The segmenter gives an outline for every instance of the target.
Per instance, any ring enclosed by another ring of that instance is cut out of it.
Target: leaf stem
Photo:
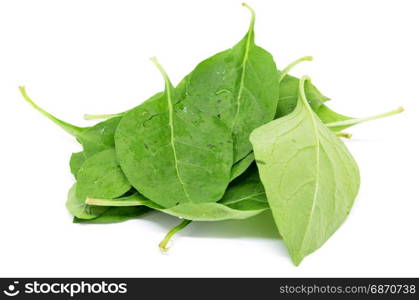
[[[129,199],[121,199],[123,200],[117,199],[99,199],[95,198],[87,197],[85,201],[85,203],[89,205],[100,206],[111,206],[115,207],[136,206],[141,206],[146,204],[149,202],[142,200],[133,198]]]
[[[355,118],[336,122],[326,123],[325,125],[328,127],[337,127],[342,126],[353,125],[365,122],[382,118],[386,117],[400,113],[404,111],[404,107],[400,107],[396,109],[388,112],[364,118]]]
[[[187,225],[191,223],[191,220],[183,220],[181,223],[170,230],[165,237],[159,244],[159,247],[161,251],[166,252],[169,250],[168,244],[171,239],[175,233],[176,234],[179,231],[186,227]]]
[[[255,18],[256,14],[254,10],[253,10],[251,6],[250,6],[246,3],[243,2],[242,5],[243,6],[247,8],[251,13],[251,20],[249,28],[249,33],[250,31],[252,35],[253,34],[253,30],[255,22]]]
[[[311,112],[312,112],[312,110],[306,97],[305,93],[305,89],[304,89],[306,80],[307,81],[309,81],[311,80],[309,76],[304,75],[304,76],[301,77],[299,81],[299,96],[308,110]]]
[[[160,72],[162,75],[164,79],[166,86],[167,89],[172,86],[168,75],[164,68],[163,68],[159,62],[156,57],[155,57],[150,58],[150,59]]]
[[[100,206],[126,207],[129,206],[146,206],[153,209],[158,210],[163,210],[164,208],[157,204],[149,200],[142,195],[136,193],[129,196],[113,199],[100,199],[89,197],[86,198],[85,203],[89,205]]]
[[[280,84],[285,77],[290,71],[292,69],[297,65],[302,62],[305,61],[312,61],[313,59],[313,57],[311,56],[304,56],[294,61],[287,66],[281,73],[278,80],[278,84]]]
[[[114,117],[118,117],[123,115],[122,113],[119,113],[115,114],[97,114],[99,115],[93,114],[86,114],[82,117],[86,120],[90,120],[105,119],[109,119]]]
[[[336,132],[336,136],[339,137],[345,138],[349,139],[352,138],[352,134],[351,133],[341,132]]]
[[[55,117],[36,104],[27,94],[26,90],[24,86],[19,86],[19,89],[21,94],[26,101],[27,102],[34,108],[43,115],[45,116],[59,126],[68,133],[75,137],[78,137],[84,129],[85,128],[78,127],[61,120]]]

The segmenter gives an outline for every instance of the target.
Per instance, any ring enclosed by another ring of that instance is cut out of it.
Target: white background
[[[338,231],[322,248],[306,258],[299,267],[293,266],[284,245],[277,235],[271,216],[267,213],[245,221],[230,221],[214,223],[193,223],[174,238],[174,244],[168,255],[162,255],[156,247],[169,228],[179,223],[176,218],[155,213],[142,218],[111,225],[73,225],[64,205],[68,188],[74,183],[68,167],[70,153],[81,149],[73,139],[22,100],[17,87],[24,84],[30,96],[42,106],[62,119],[83,126],[92,124],[82,120],[83,113],[109,113],[123,111],[136,105],[163,88],[162,77],[148,58],[157,56],[175,84],[202,60],[235,44],[246,32],[250,16],[240,1],[103,1],[14,0],[0,2],[0,127],[1,133],[0,162],[1,190],[0,203],[0,276],[351,276],[419,276],[419,205],[418,88],[419,78],[418,1],[309,1],[248,1],[256,11],[256,42],[274,55],[280,69],[301,56],[312,55],[316,60],[301,64],[292,73],[296,75],[308,74],[323,93],[333,99],[328,105],[342,113],[360,117],[387,111],[403,105],[407,112],[397,116],[360,125],[349,130],[355,136],[347,144],[360,166],[362,180],[360,192],[350,216]]]

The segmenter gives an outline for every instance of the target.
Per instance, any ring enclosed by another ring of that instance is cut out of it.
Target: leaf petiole
[[[105,119],[109,119],[114,117],[118,117],[123,115],[122,113],[119,113],[115,114],[97,114],[99,115],[91,114],[86,114],[82,117],[86,120],[90,120]]]
[[[352,134],[351,133],[341,132],[337,132],[336,135],[338,137],[346,138],[348,139],[352,138]]]
[[[289,64],[281,73],[278,79],[278,84],[280,84],[285,77],[295,66],[304,61],[312,61],[313,59],[313,57],[311,56],[306,56],[298,59]]]
[[[400,113],[404,111],[404,107],[400,107],[396,109],[388,112],[364,118],[355,118],[336,122],[328,123],[325,124],[325,126],[330,127],[336,127],[343,126],[354,125],[365,122],[382,118],[386,117]]]
[[[111,206],[115,207],[134,206],[141,206],[147,204],[148,204],[148,202],[143,200],[134,199],[134,197],[132,200],[127,197],[121,201],[122,200],[114,199],[99,199],[88,197],[87,197],[85,201],[86,204],[94,206]]]
[[[169,77],[167,73],[160,63],[159,62],[156,57],[149,58],[152,62],[157,68],[160,72],[163,77],[163,78],[165,82],[166,88],[168,88],[172,86],[171,82],[170,81]]]
[[[255,12],[248,4],[243,2],[242,5],[242,6],[247,8],[247,10],[248,8],[251,14],[251,20],[249,28],[250,28],[249,31],[250,33],[251,31],[253,35],[253,31],[255,20],[255,16],[256,16]]]
[[[183,220],[181,223],[170,230],[165,237],[159,244],[159,247],[162,252],[167,252],[169,249],[168,244],[173,236],[175,234],[179,231],[186,227],[187,225],[191,223],[191,220]]]
[[[85,128],[82,128],[68,123],[57,118],[46,111],[35,103],[27,94],[26,90],[24,86],[19,86],[19,91],[20,89],[21,94],[25,100],[27,102],[34,108],[43,115],[45,116],[59,126],[68,133],[75,137],[77,137],[82,133]]]

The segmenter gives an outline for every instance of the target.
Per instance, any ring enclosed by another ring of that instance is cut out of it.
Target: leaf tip
[[[299,255],[291,255],[291,259],[293,263],[296,267],[299,266],[304,258],[303,256]]]

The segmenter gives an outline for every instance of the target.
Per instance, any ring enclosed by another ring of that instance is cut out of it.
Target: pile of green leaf
[[[23,97],[35,108],[76,138],[83,150],[71,155],[70,168],[77,181],[70,189],[66,206],[76,222],[104,223],[121,221],[138,217],[153,209],[184,219],[181,224],[172,229],[160,245],[163,250],[171,236],[192,221],[212,221],[249,218],[267,210],[271,210],[279,231],[295,264],[299,264],[305,256],[322,246],[343,222],[349,213],[359,189],[359,172],[357,164],[339,137],[351,137],[343,129],[361,122],[401,112],[402,108],[385,114],[363,119],[352,118],[334,112],[324,104],[329,99],[320,93],[307,76],[300,79],[288,74],[291,68],[310,57],[300,59],[279,71],[271,54],[254,43],[254,11],[247,5],[252,14],[250,26],[245,36],[233,47],[203,61],[175,87],[156,59],[152,59],[164,78],[165,89],[127,112],[111,115],[87,115],[88,119],[105,119],[94,126],[84,128],[75,126],[56,118],[35,104],[28,96],[24,88],[20,88]]]

